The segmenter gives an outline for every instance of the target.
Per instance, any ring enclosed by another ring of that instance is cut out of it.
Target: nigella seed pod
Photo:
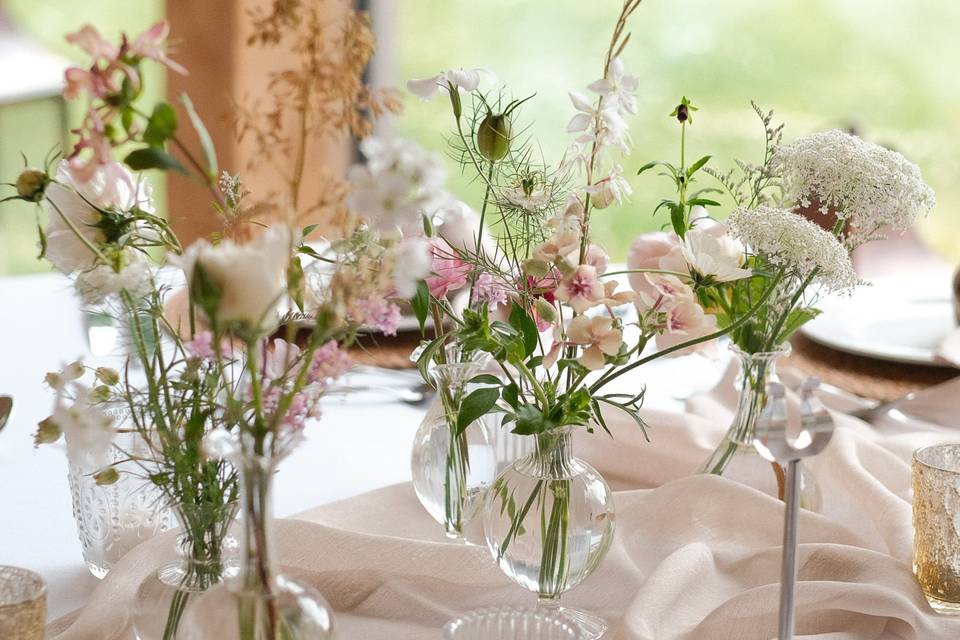
[[[43,198],[46,187],[49,183],[50,179],[46,173],[38,169],[32,168],[25,168],[16,181],[15,187],[19,198],[33,202],[39,202]]]
[[[509,117],[503,114],[495,114],[489,113],[480,124],[476,134],[477,146],[480,153],[485,159],[491,162],[499,161],[509,153],[512,132]]]

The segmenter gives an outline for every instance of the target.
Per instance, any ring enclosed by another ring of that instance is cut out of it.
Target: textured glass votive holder
[[[42,640],[44,636],[46,617],[46,587],[39,575],[26,569],[9,566],[0,566],[0,638],[12,640]]]
[[[465,614],[448,622],[444,628],[444,640],[581,640],[584,636],[578,628],[561,617],[542,608],[503,607],[476,610]]]
[[[913,565],[914,572],[930,605],[940,613],[960,615],[960,443],[950,443],[921,448],[914,453],[912,465],[914,542]]]

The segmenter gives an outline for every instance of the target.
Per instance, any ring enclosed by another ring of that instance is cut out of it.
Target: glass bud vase
[[[535,448],[532,453],[516,461],[500,475],[487,495],[484,512],[484,531],[488,547],[502,571],[516,583],[537,594],[539,606],[560,615],[580,628],[584,638],[600,638],[606,630],[606,622],[592,614],[558,605],[561,595],[581,583],[595,570],[606,554],[613,539],[615,520],[612,493],[601,475],[589,465],[572,455],[572,427],[562,427],[534,436]]]
[[[200,596],[218,585],[228,576],[235,576],[237,572],[236,557],[237,540],[229,534],[237,513],[238,504],[233,502],[223,505],[204,505],[182,504],[173,507],[182,531],[178,538],[179,559],[164,565],[144,579],[137,592],[133,616],[134,628],[137,640],[173,640],[183,637],[179,632],[180,623],[191,607],[195,606]]]
[[[98,485],[93,474],[104,466],[101,461],[94,463],[87,460],[68,457],[68,477],[71,493],[73,514],[76,522],[83,558],[90,572],[97,578],[105,577],[115,562],[141,542],[174,527],[174,516],[157,487],[143,476],[136,462],[131,461],[145,446],[136,434],[126,434],[118,437],[107,461],[119,471],[118,481],[108,485]]]
[[[272,483],[275,467],[273,460],[257,455],[245,455],[237,463],[241,480],[241,537],[238,574],[202,595],[197,602],[182,618],[180,628],[183,640],[206,640],[214,637],[220,640],[327,640],[333,637],[333,620],[331,611],[325,599],[311,586],[283,575],[276,566],[272,530]]]
[[[492,484],[497,472],[497,460],[492,423],[499,415],[482,416],[468,425],[461,432],[457,427],[457,419],[463,399],[469,394],[468,382],[480,372],[484,363],[480,360],[436,365],[430,371],[439,398],[428,411],[415,436],[411,458],[411,467],[413,486],[420,503],[433,518],[442,525],[449,538],[462,540],[464,527],[481,509],[486,489]]]
[[[740,370],[737,380],[739,395],[736,411],[731,424],[723,439],[701,469],[703,473],[719,475],[754,488],[782,500],[784,495],[785,475],[782,467],[761,457],[754,447],[757,421],[767,402],[767,385],[771,382],[779,382],[776,372],[777,360],[790,354],[790,347],[788,342],[775,351],[748,354],[735,347],[730,347],[739,360]],[[814,477],[801,463],[799,470],[801,507],[813,511],[819,511],[822,504],[820,489]]]

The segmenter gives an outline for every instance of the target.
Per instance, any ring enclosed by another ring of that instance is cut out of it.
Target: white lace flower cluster
[[[816,199],[823,213],[833,212],[839,219],[850,222],[850,229],[843,234],[846,243],[853,247],[881,237],[886,226],[898,231],[907,229],[935,205],[935,193],[923,181],[919,167],[900,154],[838,130],[830,130],[801,138],[790,144],[779,147],[772,158],[772,169],[782,176],[786,195],[806,208]]]
[[[635,94],[639,85],[638,78],[625,72],[622,60],[617,57],[610,61],[604,77],[587,85],[588,89],[600,97],[595,102],[579,92],[570,92],[570,99],[577,112],[570,121],[567,128],[568,132],[578,134],[565,156],[560,168],[568,171],[585,173],[590,165],[596,171],[598,165],[604,165],[613,151],[617,150],[624,155],[629,154],[631,142],[626,116],[637,114],[637,103]],[[601,208],[620,202],[631,193],[630,185],[622,178],[622,167],[614,163],[605,177],[586,188],[596,207]]]
[[[400,138],[369,137],[360,143],[360,150],[367,159],[366,163],[352,166],[348,175],[351,185],[351,192],[347,200],[348,207],[373,230],[383,235],[412,234],[422,227],[422,213],[431,214],[444,203],[448,196],[443,187],[447,175],[438,155],[424,150],[410,141]]]
[[[806,278],[816,269],[815,281],[829,292],[848,292],[856,286],[858,281],[848,250],[834,235],[792,211],[775,207],[761,206],[756,208],[739,208],[732,213],[727,222],[733,234],[740,238],[753,252],[774,266],[786,268],[801,278]]]

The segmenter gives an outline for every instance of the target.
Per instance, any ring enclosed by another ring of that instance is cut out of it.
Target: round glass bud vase
[[[178,542],[179,559],[164,565],[144,579],[137,591],[133,615],[134,630],[137,640],[172,640],[183,637],[179,632],[181,621],[202,594],[217,586],[226,578],[237,575],[237,553],[238,541],[229,534],[239,506],[234,502],[223,505],[203,505],[181,504],[173,508],[182,529]]]
[[[468,396],[470,380],[481,372],[484,361],[470,361],[435,365],[430,372],[439,398],[428,411],[415,436],[411,456],[411,467],[413,486],[419,501],[429,514],[444,527],[446,534],[453,539],[463,539],[464,526],[480,512],[486,490],[492,484],[497,472],[494,422],[499,416],[485,415],[471,422],[462,429],[458,428],[458,418],[463,401]]]
[[[231,577],[198,596],[196,603],[185,612],[180,622],[178,640],[319,640],[328,640],[334,636],[332,611],[321,594],[309,585],[286,576],[277,568],[273,546],[272,519],[272,480],[275,470],[275,461],[262,456],[252,454],[243,456],[237,464],[241,480],[241,537],[237,577]]]
[[[777,462],[771,462],[761,457],[754,446],[757,421],[767,402],[767,385],[771,382],[779,382],[776,372],[777,360],[789,355],[791,346],[787,343],[774,351],[748,354],[735,347],[731,347],[740,364],[740,372],[737,379],[739,391],[738,403],[731,425],[721,442],[700,470],[704,473],[711,473],[739,482],[782,500],[784,495],[785,475],[783,468]],[[819,486],[815,478],[801,462],[799,469],[801,507],[818,512],[822,506],[822,498]]]
[[[572,455],[572,427],[563,427],[533,436],[535,447],[534,452],[516,461],[500,475],[487,495],[484,512],[484,531],[488,547],[502,571],[516,583],[537,594],[539,606],[559,614],[581,629],[584,638],[600,638],[606,630],[606,622],[592,614],[558,605],[561,595],[579,584],[593,572],[605,556],[613,539],[615,519],[612,493],[601,475],[589,465]]]

